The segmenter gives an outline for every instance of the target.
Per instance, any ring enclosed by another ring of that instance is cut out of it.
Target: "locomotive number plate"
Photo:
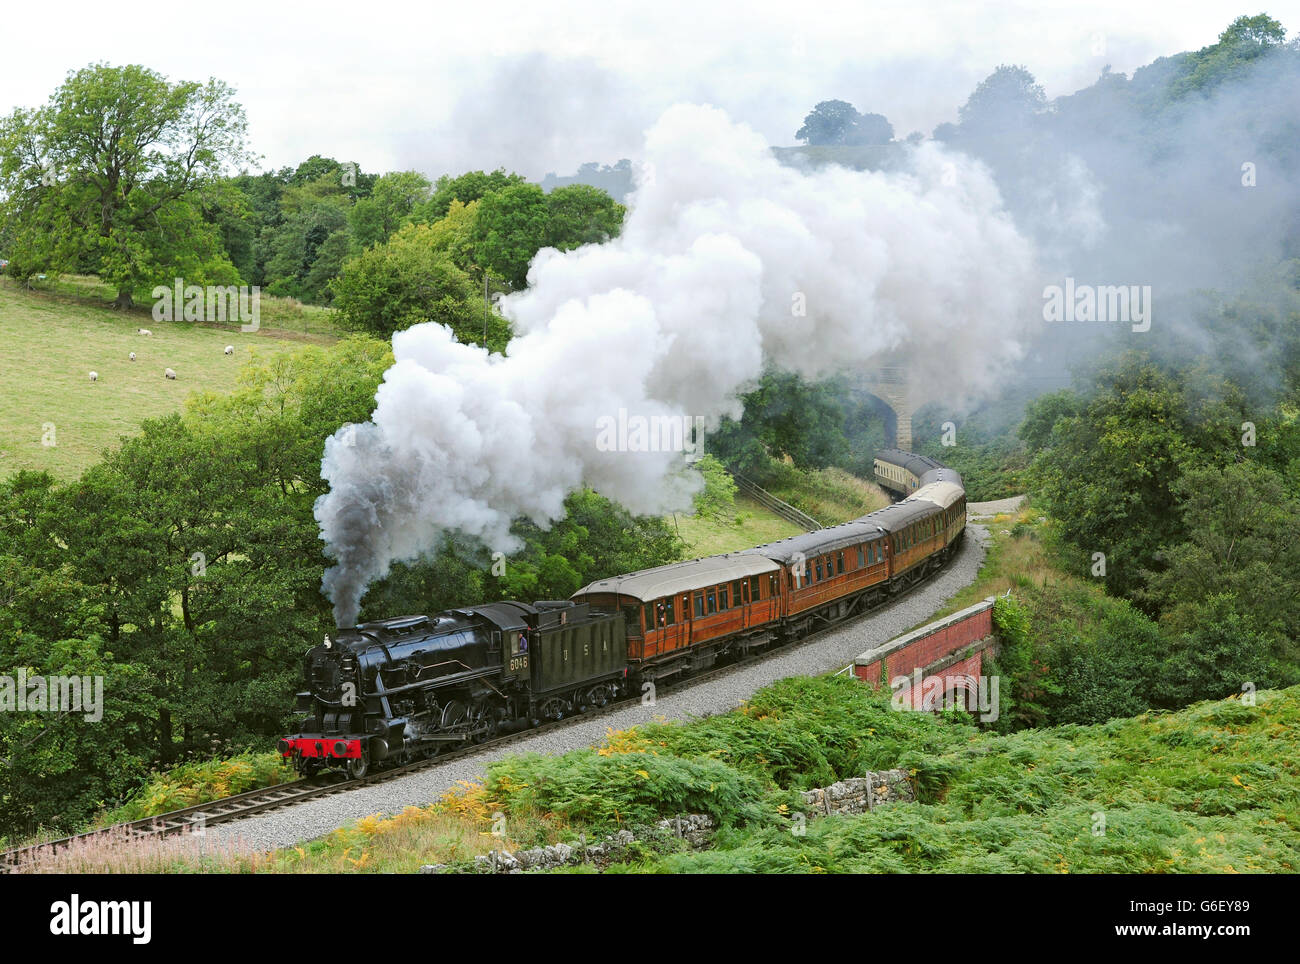
[[[520,672],[528,670],[528,654],[520,654],[522,655],[513,656],[510,661],[510,670],[513,672]]]

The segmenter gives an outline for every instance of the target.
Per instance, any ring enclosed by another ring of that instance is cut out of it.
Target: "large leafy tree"
[[[850,103],[840,100],[830,100],[818,103],[804,119],[803,125],[796,133],[796,138],[812,146],[841,145],[866,145],[887,144],[893,139],[894,133],[891,123],[882,115],[873,113],[862,114]]]
[[[603,190],[583,183],[556,188],[547,197],[548,221],[544,244],[564,250],[591,243],[602,243],[619,234],[626,209]]]
[[[526,286],[528,265],[538,250],[546,244],[549,225],[549,214],[546,196],[538,185],[526,183],[513,185],[502,190],[485,195],[480,202],[472,233],[475,260],[481,271],[502,279],[517,290]]]
[[[3,217],[12,231],[14,265],[19,275],[89,267],[118,290],[117,306],[130,306],[134,289],[166,281],[179,272],[196,283],[238,281],[233,266],[224,254],[216,227],[202,216],[203,207],[220,204],[222,169],[245,160],[245,116],[230,87],[218,80],[174,83],[142,66],[95,64],[69,74],[45,106],[32,110],[17,109],[0,124],[0,191]]]
[[[438,244],[436,233],[429,225],[411,224],[398,231],[387,243],[372,248],[345,263],[339,277],[330,284],[344,322],[353,328],[386,336],[424,321],[448,325],[460,341],[483,343],[486,324],[488,347],[501,352],[509,336],[508,324],[494,311],[486,309],[479,289]]]
[[[965,103],[958,109],[963,133],[1003,134],[1022,125],[1048,108],[1045,91],[1026,67],[1015,65],[1000,65],[980,83]]]

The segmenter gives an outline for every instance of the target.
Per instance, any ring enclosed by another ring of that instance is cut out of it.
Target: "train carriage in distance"
[[[873,460],[873,470],[876,483],[896,497],[903,499],[915,494],[921,487],[931,481],[949,481],[961,485],[961,478],[957,473],[933,458],[897,449],[884,449],[877,453]]]

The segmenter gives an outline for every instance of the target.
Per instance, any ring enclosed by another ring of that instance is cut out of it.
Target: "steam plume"
[[[626,411],[641,417],[739,415],[737,396],[761,374],[766,360],[812,378],[869,366],[886,354],[905,358],[913,378],[938,378],[955,394],[979,394],[996,382],[999,361],[1014,361],[1027,306],[1036,310],[1032,250],[1005,213],[997,189],[981,164],[928,143],[916,149],[903,172],[858,172],[836,167],[805,173],[779,165],[760,136],[713,108],[681,105],[669,109],[647,134],[643,173],[620,238],[565,253],[542,250],[529,271],[529,289],[506,299],[502,307],[518,334],[505,358],[456,342],[442,326],[420,325],[393,336],[395,364],[385,375],[370,424],[346,427],[327,441],[321,474],[331,485],[314,510],[334,565],[323,580],[339,626],[354,623],[366,585],[400,562],[434,549],[444,534],[458,531],[505,552],[517,548],[508,528],[521,515],[543,524],[562,515],[565,495],[585,483],[641,514],[685,506],[693,485],[678,452],[601,451],[597,422]]]

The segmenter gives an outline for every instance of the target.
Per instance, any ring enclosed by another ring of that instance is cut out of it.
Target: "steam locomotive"
[[[851,618],[919,581],[946,561],[965,532],[965,494],[960,475],[932,459],[893,449],[879,453],[874,461],[875,480],[902,500],[852,521],[739,552],[711,556],[599,580],[577,591],[569,601],[508,602],[362,623],[309,650],[302,661],[306,689],[297,696],[301,732],[280,740],[280,752],[305,776],[335,767],[358,779],[373,766],[411,762],[450,748],[482,742],[500,733],[584,712],[633,692],[645,692],[658,680],[684,675],[800,637],[813,629]]]

